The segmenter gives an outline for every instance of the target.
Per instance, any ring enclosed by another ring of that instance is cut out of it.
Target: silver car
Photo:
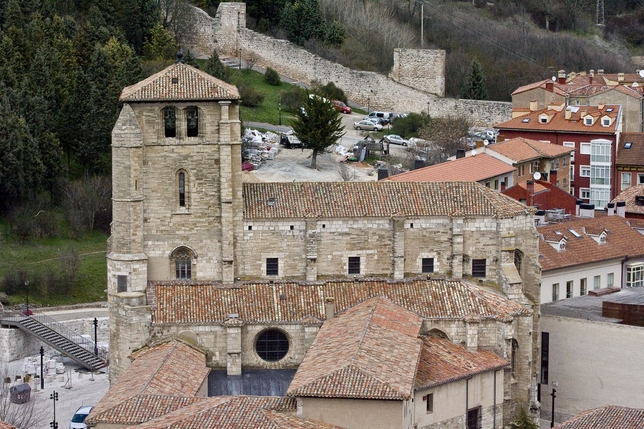
[[[361,121],[354,123],[354,129],[358,130],[377,131],[381,131],[382,129],[382,125],[374,123],[374,122],[367,120],[361,120]]]
[[[391,135],[386,135],[384,138],[390,143],[404,146],[408,146],[409,142],[409,141],[404,139],[400,136],[399,135],[395,135],[389,134]]]

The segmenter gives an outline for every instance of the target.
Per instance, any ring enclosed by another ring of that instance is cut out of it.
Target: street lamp
[[[54,421],[50,422],[50,427],[53,429],[58,429],[58,424],[56,421],[56,403],[58,400],[58,393],[54,391],[53,392],[50,396],[50,399],[53,400],[53,408],[54,412],[53,416],[53,420]]]
[[[367,102],[368,101],[367,105],[368,104],[367,108],[368,106],[368,113],[370,113],[370,99],[368,96]]]
[[[23,314],[30,317],[31,313],[29,309],[29,281],[27,280],[25,280],[24,285],[25,285],[26,295],[26,309]]]
[[[43,370],[44,362],[43,363],[44,357],[44,349],[41,345],[40,350],[40,372],[41,386],[41,390],[44,390],[44,374]]]
[[[239,69],[241,72],[242,60],[242,49],[240,46],[239,51]]]
[[[421,18],[420,22],[421,38],[421,49],[425,48],[424,47],[424,30],[423,26],[424,16],[424,1],[422,0],[416,0],[416,3],[421,5]]]
[[[281,99],[279,102],[278,100],[279,117],[279,123],[280,127],[282,125],[281,108]]]
[[[430,103],[428,100],[427,105],[427,114],[429,117],[430,113]]]
[[[94,318],[93,325],[94,323],[94,351],[96,356],[98,356],[97,336],[97,330],[98,322],[97,318]]]
[[[555,421],[555,403],[556,393],[556,389],[553,388],[551,393],[552,399],[552,412],[550,428],[554,427]],[[553,386],[556,386],[556,383],[553,382]]]

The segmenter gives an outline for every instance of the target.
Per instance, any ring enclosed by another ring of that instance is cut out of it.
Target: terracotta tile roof
[[[229,397],[218,397],[204,398],[193,404],[136,426],[132,426],[133,429],[160,429],[164,428],[181,429],[216,429],[223,428],[246,429],[340,429],[336,426],[311,420],[305,420],[292,415],[296,410],[296,403],[295,398],[238,396]]]
[[[555,82],[554,83],[549,79],[544,80],[528,84],[520,87],[515,90],[511,95],[515,95],[531,90],[539,88],[545,89],[547,83],[553,83],[553,88],[554,92],[559,95],[563,96],[567,95],[565,91],[561,89],[561,85]]]
[[[621,133],[617,151],[617,159],[615,163],[617,165],[640,166],[644,166],[644,133]],[[631,143],[629,150],[625,148],[626,143]]]
[[[626,202],[625,208],[627,213],[631,213],[644,214],[644,206],[638,205],[636,202],[636,197],[644,197],[644,185],[636,185],[638,186],[633,186],[623,191],[611,201],[613,202]]]
[[[644,409],[631,408],[620,406],[610,405],[604,407],[588,410],[579,414],[567,421],[556,426],[555,429],[640,429],[644,427]]]
[[[621,85],[614,85],[616,86],[611,86],[605,91],[614,90],[620,92],[635,98],[640,99],[644,98],[644,87],[641,86],[637,87],[633,87]]]
[[[17,429],[16,427],[5,422],[1,421],[0,422],[0,429]]]
[[[556,109],[543,109],[521,116],[512,119],[506,122],[494,126],[502,131],[507,129],[516,130],[545,131],[565,131],[573,133],[612,134],[616,134],[616,129],[620,121],[616,119],[621,117],[621,105],[604,105],[603,109],[599,109],[598,106],[569,106],[564,110],[571,110],[571,115],[569,119],[565,119],[565,111]],[[608,116],[612,121],[610,126],[606,127],[602,125],[600,118]],[[585,125],[583,118],[589,115],[593,117],[593,125]],[[540,123],[540,115],[545,114],[549,116],[548,123]],[[608,113],[607,109],[614,109]]]
[[[534,194],[538,194],[539,193],[547,190],[552,186],[550,183],[539,180],[540,181],[534,181]],[[527,189],[527,181],[523,181],[518,183],[514,186],[517,186],[523,189]]]
[[[569,221],[537,228],[538,232],[544,236],[539,241],[539,261],[544,271],[614,259],[644,255],[644,236],[630,227],[627,220],[619,216],[604,216],[597,218],[579,218]],[[608,231],[606,243],[599,244],[587,234],[596,233],[604,229]],[[565,250],[558,251],[545,241],[557,241],[564,236],[567,240]],[[581,237],[577,238],[569,230],[575,230]],[[561,235],[555,233],[561,231]]]
[[[459,182],[429,183],[422,181],[410,183],[399,183],[397,178],[405,174],[391,177],[393,181],[365,182],[310,182],[288,183],[244,183],[244,220],[294,218],[342,218],[408,216],[490,216],[509,217],[526,213],[526,207],[520,203],[480,184],[469,182]],[[508,165],[491,157],[485,156],[494,160],[495,165],[503,164],[505,172],[513,171],[514,167]]]
[[[386,180],[397,182],[430,182],[469,181],[476,182],[492,178],[515,171],[514,167],[489,155],[483,153],[475,156],[469,156],[418,169],[388,177]]]
[[[132,86],[124,88],[119,99],[123,102],[201,101],[224,100],[232,100],[240,98],[237,88],[193,67],[183,63],[176,63]]]
[[[171,398],[155,403],[147,401],[143,398],[134,398],[138,395],[173,396],[171,395],[194,396],[208,376],[209,370],[206,366],[205,354],[196,350],[189,346],[177,341],[169,341],[153,347],[142,349],[133,354],[134,361],[119,378],[118,382],[112,387],[101,401],[97,404],[88,417],[88,421],[103,421],[109,423],[119,423],[124,419],[128,422],[129,415],[136,406],[136,413],[144,421],[156,415],[172,408],[182,406],[183,402],[179,400]]]
[[[314,317],[325,320],[325,298],[334,297],[336,312],[344,311],[372,297],[383,296],[424,318],[431,319],[461,320],[468,315],[475,315],[483,319],[510,321],[516,316],[529,314],[529,310],[491,291],[462,281],[439,279],[428,280],[417,278],[394,282],[383,279],[340,280],[309,284],[293,282],[257,283],[244,283],[239,286],[226,287],[219,284],[209,284],[170,282],[149,282],[148,294],[153,304],[153,324],[222,324],[230,313],[239,313],[239,318],[247,323],[298,323],[307,317]]]
[[[403,400],[409,398],[413,390],[414,376],[422,342],[417,338],[424,319],[384,297],[377,297],[364,302],[325,322],[307,352],[287,391],[287,395],[301,397],[322,397]]]
[[[428,388],[462,379],[485,372],[499,369],[508,366],[508,362],[492,351],[482,350],[474,352],[467,351],[463,346],[455,344],[448,340],[435,336],[424,336],[422,349],[415,382],[415,390]]]
[[[500,154],[518,163],[541,158],[555,158],[575,151],[576,149],[555,144],[551,144],[521,137],[516,137],[487,147],[485,151],[492,151]]]
[[[198,397],[189,397],[162,395],[143,395],[139,394],[129,399],[102,412],[96,413],[92,412],[85,422],[93,426],[101,424],[136,425],[166,414],[187,406],[196,402],[203,401],[204,398]],[[175,392],[177,396],[183,392]],[[109,390],[108,395],[112,392]]]

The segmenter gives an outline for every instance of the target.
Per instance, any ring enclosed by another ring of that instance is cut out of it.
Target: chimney
[[[593,75],[590,75],[589,78],[589,84],[593,84]]]
[[[555,170],[551,169],[550,172],[550,181],[549,181],[551,184],[556,186],[557,184],[557,170]]]
[[[419,169],[425,167],[425,163],[424,159],[420,158],[421,157],[416,157],[414,163],[414,170]]]
[[[618,82],[623,82],[624,80],[624,73],[618,73]]]
[[[594,76],[594,69],[590,69],[589,73],[590,77]]]
[[[530,111],[533,112],[537,110],[538,110],[538,102],[535,100],[531,100],[530,103]]]
[[[615,213],[615,203],[611,203],[613,202],[607,204],[607,212],[608,216],[613,216]]]
[[[475,148],[481,148],[485,146],[484,142],[481,140],[476,140],[475,143]]]
[[[327,320],[334,318],[335,305],[334,302],[334,297],[326,297],[325,300],[325,315]]]
[[[559,70],[558,73],[558,83],[561,84],[566,84],[566,77],[565,70]]]
[[[577,199],[576,202],[576,212],[575,214],[577,217],[580,216],[580,207],[583,203],[583,200],[581,199]]]
[[[565,110],[564,116],[566,120],[570,120],[571,119],[571,115],[572,113],[571,109],[567,108]]]
[[[625,217],[626,203],[625,201],[618,201],[616,204],[616,215],[624,218]]]
[[[534,192],[534,181],[529,179],[526,183],[527,196],[526,197],[526,205],[528,206],[532,206],[532,199]]]
[[[554,92],[554,83],[552,81],[548,81],[547,83],[546,81],[546,91],[553,92]]]
[[[594,218],[595,206],[594,204],[582,204],[580,205],[579,216],[581,217]]]
[[[465,156],[465,149],[457,149],[456,152],[456,159],[464,158]]]
[[[546,211],[544,210],[540,210],[536,212],[535,217],[538,223],[538,226],[546,224]]]
[[[383,163],[377,170],[377,171],[378,177],[377,175],[378,180],[382,180],[388,177],[388,168]]]
[[[598,107],[599,110],[603,110],[605,106],[605,104],[604,103],[600,103],[599,102]]]

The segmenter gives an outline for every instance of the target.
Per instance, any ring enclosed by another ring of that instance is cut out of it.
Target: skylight
[[[528,123],[530,120],[530,118],[525,118],[521,121],[524,123]]]
[[[609,112],[611,112],[615,109],[611,108],[608,108],[604,111]]]
[[[632,146],[632,142],[626,142],[624,145],[624,149],[630,149]]]
[[[568,229],[571,233],[571,234],[577,238],[582,238],[582,235],[577,232],[573,229]]]

